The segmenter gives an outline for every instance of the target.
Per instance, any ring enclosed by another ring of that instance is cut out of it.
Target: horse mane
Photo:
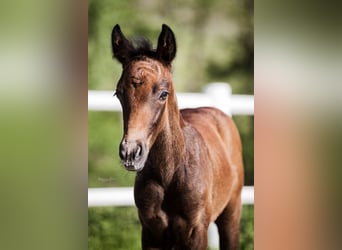
[[[156,49],[153,49],[153,47],[151,41],[144,37],[136,37],[129,41],[132,46],[130,46],[129,54],[130,58],[135,59],[141,59],[144,57],[148,57],[156,59],[157,57]]]

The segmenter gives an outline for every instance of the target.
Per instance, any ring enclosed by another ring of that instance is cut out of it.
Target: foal
[[[142,226],[142,249],[207,249],[207,233],[210,222],[215,221],[218,227],[220,239],[220,249],[238,249],[241,206],[241,192],[243,185],[243,167],[240,137],[232,119],[215,108],[204,108],[179,110],[171,76],[171,63],[176,54],[176,42],[173,32],[167,25],[163,25],[157,47],[154,51],[147,40],[141,40],[138,48],[125,38],[118,24],[112,30],[112,42],[113,56],[123,65],[123,71],[116,89],[116,95],[120,100],[123,111],[124,134],[120,146],[119,155],[125,168],[136,173],[134,192],[135,201]]]

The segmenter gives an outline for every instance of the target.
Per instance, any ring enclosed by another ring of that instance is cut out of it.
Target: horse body
[[[241,192],[243,184],[243,168],[241,152],[241,144],[238,132],[231,118],[214,108],[186,109],[179,111],[170,73],[171,69],[170,65],[177,49],[172,31],[164,24],[163,29],[159,37],[157,51],[143,49],[137,50],[125,39],[118,26],[114,27],[112,34],[112,42],[114,55],[123,65],[124,70],[117,86],[117,94],[123,107],[124,129],[124,135],[120,147],[120,157],[127,170],[137,171],[134,192],[135,201],[142,226],[142,249],[207,249],[207,231],[210,222],[215,221],[219,230],[221,249],[238,249],[239,233],[239,224],[241,209]]]

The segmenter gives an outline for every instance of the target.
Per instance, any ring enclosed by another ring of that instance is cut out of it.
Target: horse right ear
[[[113,27],[111,39],[112,41],[112,47],[113,57],[117,59],[120,63],[125,64],[129,61],[130,57],[129,58],[130,53],[133,49],[133,46],[131,42],[127,40],[121,31],[120,26],[117,24]]]

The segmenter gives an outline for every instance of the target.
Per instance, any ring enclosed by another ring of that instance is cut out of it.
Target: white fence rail
[[[133,187],[116,187],[112,188],[88,188],[88,207],[92,207],[115,206],[134,206]],[[242,193],[242,203],[246,205],[254,204],[254,187],[250,186],[244,186]]]
[[[232,91],[230,85],[223,83],[211,83],[205,88],[204,93],[178,93],[177,96],[179,108],[194,108],[204,106],[210,106],[218,108],[230,115],[254,115],[254,95],[232,95]],[[121,111],[121,106],[117,98],[113,97],[114,91],[100,91],[90,90],[88,93],[88,110],[93,111]]]

